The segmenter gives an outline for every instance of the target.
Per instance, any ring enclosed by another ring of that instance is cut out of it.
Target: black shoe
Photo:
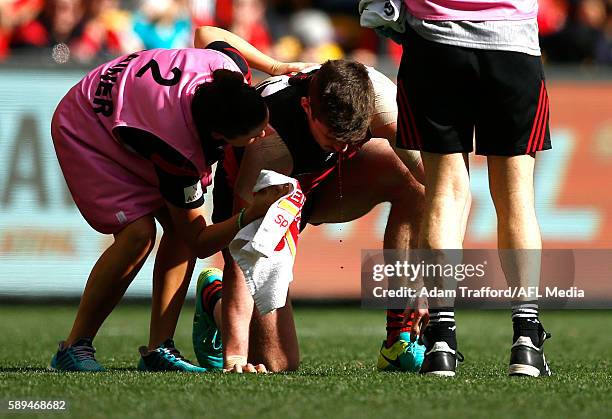
[[[529,376],[533,377],[546,376],[551,376],[552,373],[546,361],[543,349],[544,340],[551,338],[551,334],[543,330],[542,331],[539,348],[535,346],[530,337],[519,336],[512,346],[509,365],[509,376]]]
[[[464,358],[460,352],[453,350],[445,341],[438,341],[426,352],[423,363],[420,370],[420,374],[429,374],[433,375],[451,377],[455,376],[455,372],[458,362],[463,362]]]

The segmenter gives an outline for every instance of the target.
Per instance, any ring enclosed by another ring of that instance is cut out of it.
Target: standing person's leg
[[[468,153],[473,150],[473,137],[480,87],[478,79],[478,59],[472,50],[429,41],[407,27],[402,58],[398,74],[398,130],[397,147],[401,149],[420,150],[425,172],[425,210],[419,238],[419,248],[431,251],[431,263],[450,263],[449,256],[460,253],[470,204]],[[457,355],[453,300],[448,299],[444,301],[429,300],[429,310],[420,302],[407,309],[404,316],[413,315],[413,338],[421,334],[428,351],[420,372],[453,376]],[[427,278],[426,286],[442,286],[442,278]],[[429,318],[431,324],[423,328]]]
[[[398,93],[398,102],[400,105],[401,112],[399,116],[400,123],[403,128],[401,132],[397,132],[397,124],[393,124],[380,128],[384,131],[387,130],[385,138],[391,138],[396,137],[395,141],[390,141],[394,150],[398,156],[410,170],[413,175],[420,183],[425,184],[425,177],[423,163],[419,152],[418,158],[415,158],[416,151],[397,147],[397,136],[414,136],[415,131],[405,129],[410,127],[408,121],[413,122],[414,117],[407,101],[407,96],[406,87],[402,81],[401,89]],[[416,313],[415,310],[410,309],[407,313],[402,309],[387,309],[387,328],[388,334],[385,344],[388,346],[394,342],[399,334],[408,342],[416,339],[416,335],[420,332],[421,325],[417,322],[413,338],[407,335],[412,332],[413,326],[413,320]],[[463,242],[467,226],[467,222],[471,205],[471,196],[468,183],[467,199],[461,215],[460,232],[461,242]],[[410,249],[418,249],[418,233],[410,236]],[[420,309],[419,317],[425,314],[426,310],[424,307]],[[468,166],[467,153],[464,157],[466,169]],[[408,138],[400,138],[400,141],[406,142]],[[430,160],[435,159],[437,155],[431,155]],[[383,354],[381,349],[381,354],[388,358],[388,354]],[[406,318],[405,314],[410,314],[410,318]],[[416,257],[419,251],[412,254]],[[389,132],[392,128],[393,133]]]
[[[189,285],[195,264],[196,256],[184,240],[179,236],[172,223],[167,208],[163,207],[155,212],[155,217],[160,223],[164,231],[157,251],[153,273],[153,286],[149,345],[138,348],[141,356],[138,366],[139,370],[159,371],[205,372],[206,369],[198,367],[183,357],[175,345],[173,338],[179,317]]]
[[[514,288],[528,290],[539,285],[541,268],[541,235],[535,211],[533,176],[535,156],[524,155],[510,157],[488,156],[489,180],[491,193],[497,214],[498,242],[500,260],[508,286]],[[526,296],[512,301],[513,341],[509,371],[510,375],[526,375],[530,376],[551,375],[541,348],[544,342],[550,335],[545,332],[539,318],[537,298]]]
[[[419,248],[432,251],[430,263],[441,265],[454,261],[453,253],[462,249],[467,215],[470,201],[468,156],[464,153],[440,154],[422,152],[425,171],[425,213],[419,239]],[[454,376],[457,356],[457,344],[454,311],[454,298],[430,298],[428,302],[429,308],[429,321],[425,329],[421,331],[420,318],[416,317],[413,326],[416,335],[422,334],[428,353],[420,372],[438,375]],[[454,288],[454,284],[447,282],[442,278],[435,278],[435,282],[431,285],[432,278],[427,278],[425,286],[434,286],[446,290]],[[444,251],[451,250],[451,255]]]
[[[87,337],[93,339],[96,335],[100,327],[122,297],[130,284],[141,268],[154,245],[156,232],[155,223],[152,216],[146,216],[134,222],[115,235],[115,241],[102,255],[95,264],[89,276],[72,329],[66,341],[66,346],[71,346],[78,338]]]
[[[498,242],[499,254],[506,280],[510,287],[528,289],[539,285],[541,269],[541,235],[535,211],[534,182],[534,169],[537,152],[551,148],[549,128],[549,104],[540,57],[520,53],[499,51],[489,51],[482,54],[483,67],[487,69],[483,74],[484,92],[481,118],[476,126],[476,152],[488,156],[489,184],[498,219]],[[539,319],[537,298],[526,296],[512,301],[513,340],[509,371],[510,375],[547,376],[551,373],[543,353],[542,345],[550,335],[544,331]],[[489,103],[497,103],[492,108]]]
[[[162,226],[164,231],[156,254],[155,265],[153,273],[153,290],[150,329],[150,337],[148,349],[153,350],[166,340],[173,337],[193,272],[196,260],[196,256],[183,239],[178,235],[173,226],[167,210],[163,209],[155,213],[156,218]]]
[[[469,166],[467,153],[439,154],[423,152],[422,156],[425,169],[425,210],[419,240],[419,247],[423,249],[461,249],[463,245],[463,238],[465,230],[465,211],[469,206],[470,195],[469,182]]]
[[[509,286],[527,290],[530,287],[539,285],[541,258],[541,235],[535,211],[533,179],[535,156],[530,155],[514,156],[512,157],[488,156],[489,183],[491,194],[497,214],[498,248],[503,271]],[[537,327],[522,330],[524,336],[529,336],[536,345],[539,341]],[[528,304],[531,300],[523,299],[524,303]],[[514,341],[519,336],[514,336]]]
[[[95,361],[92,342],[101,326],[120,300],[130,284],[141,268],[152,249],[155,241],[155,224],[152,216],[145,216],[133,222],[116,234],[114,243],[103,253],[94,266],[89,276],[71,332],[65,342],[61,342],[58,351],[51,361],[51,368],[63,370],[90,371],[104,371],[103,367]]]

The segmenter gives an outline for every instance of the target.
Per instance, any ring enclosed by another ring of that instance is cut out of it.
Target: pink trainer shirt
[[[211,49],[184,49],[176,50],[154,49],[119,57],[94,69],[65,95],[55,111],[51,128],[56,153],[66,181],[78,208],[91,226],[102,233],[116,233],[124,226],[164,205],[153,164],[120,144],[112,130],[117,127],[130,127],[147,131],[162,140],[193,163],[200,175],[201,182],[184,191],[186,202],[190,202],[212,183],[211,168],[207,163],[191,112],[192,95],[198,85],[211,81],[214,70],[223,68],[240,72],[240,68],[227,54]]]
[[[429,20],[472,21],[513,20],[521,20],[533,18],[537,16],[538,7],[537,0],[403,0],[409,12],[414,16],[422,20]]]
[[[211,185],[211,168],[207,165],[191,113],[191,103],[193,94],[197,86],[203,83],[212,81],[212,74],[214,70],[222,68],[240,72],[238,66],[226,55],[218,51],[209,49],[153,49],[120,57],[97,68],[88,74],[80,83],[79,90],[81,94],[74,98],[80,106],[94,111],[101,122],[110,134],[115,127],[128,127],[140,129],[151,133],[174,148],[193,163],[203,176],[203,186]]]

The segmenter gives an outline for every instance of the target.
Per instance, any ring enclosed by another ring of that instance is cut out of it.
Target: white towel
[[[402,0],[361,0],[359,4],[360,22],[360,26],[383,30],[391,30],[398,33],[405,33],[405,7]]]
[[[297,180],[269,170],[262,170],[252,192],[257,192],[269,186],[290,183],[294,186],[292,192],[276,201],[269,209],[264,217],[254,221],[241,229],[230,244],[229,249],[232,256],[244,273],[248,289],[254,300],[257,308],[262,315],[285,306],[289,285],[293,278],[293,267],[297,246],[297,241],[301,211],[305,198]]]

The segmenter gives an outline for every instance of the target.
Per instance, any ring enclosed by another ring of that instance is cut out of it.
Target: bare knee
[[[116,241],[120,241],[129,243],[129,247],[136,253],[142,254],[143,253],[149,253],[154,247],[156,236],[156,227],[154,219],[151,217],[143,217],[128,226],[116,235],[115,234]]]
[[[535,215],[534,207],[535,207],[534,197],[533,174],[535,159],[529,155],[507,157],[493,156],[488,156],[489,182],[489,186],[492,198],[500,221],[517,217],[529,218]]]
[[[467,155],[454,154],[448,155],[438,155],[430,153],[423,153],[425,166],[425,195],[430,211],[432,208],[446,208],[451,207],[458,213],[462,213],[466,205],[470,198],[470,187],[469,172],[467,168]]]
[[[501,191],[491,188],[491,195],[499,221],[503,222],[514,219],[519,218],[527,219],[535,216],[535,205],[533,191],[529,190],[519,191],[520,190],[508,191]]]
[[[153,247],[156,237],[156,228],[155,223],[151,221],[150,223],[144,223],[140,225],[136,230],[132,231],[130,238],[134,244],[134,246],[142,250],[147,250]]]
[[[434,203],[450,205],[458,209],[463,210],[469,201],[471,193],[470,192],[469,180],[465,179],[450,179],[446,182],[442,182],[430,191],[426,190],[427,199],[433,201]]]

